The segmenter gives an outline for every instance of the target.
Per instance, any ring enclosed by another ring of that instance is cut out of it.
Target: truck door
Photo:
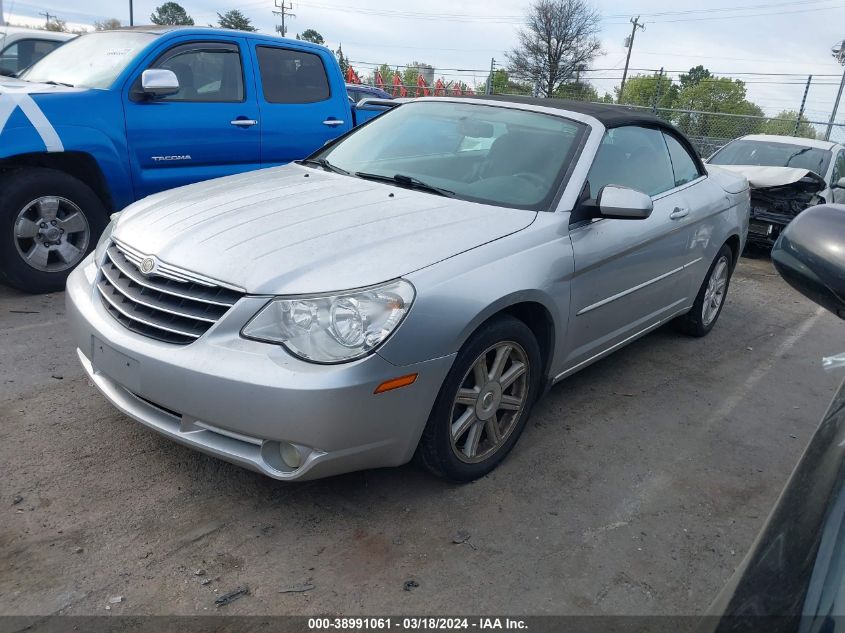
[[[150,64],[141,69],[130,85],[126,103],[126,128],[136,194],[139,198],[155,192],[207,179],[238,173],[260,167],[260,121],[253,83],[244,78],[252,75],[245,66],[241,40],[230,39],[225,41],[199,41],[177,43],[164,51]],[[153,100],[144,96],[141,87],[142,69],[159,68],[174,71],[179,81],[180,88],[177,94]]]
[[[261,158],[263,166],[277,165],[303,158],[352,127],[352,115],[347,94],[337,72],[330,75],[326,66],[328,62],[317,52],[258,40],[253,46],[258,74],[258,101],[260,106],[262,139]],[[329,78],[336,74],[339,78],[334,84]]]

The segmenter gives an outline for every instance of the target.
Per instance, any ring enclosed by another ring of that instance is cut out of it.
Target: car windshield
[[[119,31],[96,33],[82,36],[70,41],[46,56],[21,74],[20,78],[30,82],[53,83],[81,87],[103,89],[109,88],[134,57],[137,52],[157,37],[153,34],[136,32]]]
[[[713,155],[708,162],[717,165],[747,165],[789,167],[806,169],[825,176],[831,157],[831,151],[795,144],[755,140],[737,140],[727,145]]]
[[[387,112],[338,143],[312,157],[351,175],[385,181],[431,193],[501,206],[529,209],[547,208],[575,155],[579,139],[587,128],[582,124],[562,117],[510,108],[467,103],[422,101],[408,103]]]

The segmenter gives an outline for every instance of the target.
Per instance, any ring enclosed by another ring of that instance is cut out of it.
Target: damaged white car
[[[726,145],[709,158],[708,163],[746,176],[751,188],[751,212],[748,239],[749,243],[769,248],[773,246],[783,228],[796,216],[810,206],[832,202],[845,203],[845,147],[831,142],[812,139],[770,135],[748,135]]]

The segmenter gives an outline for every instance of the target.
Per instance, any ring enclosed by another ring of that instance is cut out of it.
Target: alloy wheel
[[[516,427],[519,419],[527,403],[529,390],[529,365],[526,352],[518,343],[506,341],[492,346],[479,355],[465,375],[453,401],[450,419],[451,426],[450,433],[452,451],[464,463],[478,463],[488,458],[503,445]]]
[[[75,266],[86,254],[90,239],[90,229],[88,221],[81,209],[73,201],[57,196],[42,196],[25,205],[18,214],[14,227],[14,237],[17,250],[23,260],[31,267],[42,272],[60,272]]]
[[[705,293],[702,308],[702,323],[707,328],[715,319],[725,299],[729,273],[729,262],[727,256],[722,256],[717,262],[709,279]]]

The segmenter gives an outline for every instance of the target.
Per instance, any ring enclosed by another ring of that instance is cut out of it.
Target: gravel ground
[[[0,288],[0,614],[358,614],[370,613],[691,614],[703,612],[743,557],[843,376],[821,370],[821,356],[841,352],[842,324],[786,287],[765,258],[741,260],[720,322],[706,339],[686,339],[667,329],[657,331],[556,386],[538,406],[516,449],[499,469],[476,483],[460,486],[440,482],[411,465],[298,484],[283,484],[174,445],[115,411],[87,381],[65,334],[63,295],[31,296]],[[250,593],[225,607],[214,607],[215,597],[245,585]],[[420,586],[402,590],[409,579]]]

